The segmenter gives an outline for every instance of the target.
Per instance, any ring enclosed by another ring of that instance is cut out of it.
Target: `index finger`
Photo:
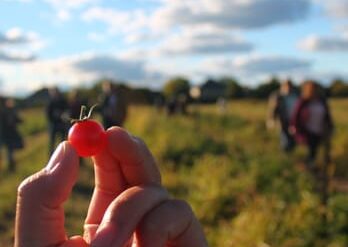
[[[107,131],[109,152],[115,160],[119,162],[121,169],[125,179],[130,186],[134,186],[144,184],[161,184],[161,177],[154,158],[144,142],[139,138],[130,135],[128,132],[121,128],[117,127],[113,127]]]
[[[129,187],[138,185],[161,184],[161,179],[159,171],[152,155],[144,143],[138,138],[131,136],[128,132],[121,128],[117,127],[113,127],[107,131],[107,148],[93,158],[95,167],[95,187],[85,223],[85,237],[88,242],[93,236],[101,221],[106,210],[111,202],[122,192]]]

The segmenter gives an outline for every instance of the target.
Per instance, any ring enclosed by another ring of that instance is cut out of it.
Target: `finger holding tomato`
[[[161,185],[161,177],[154,158],[143,141],[131,135],[123,129],[115,127],[106,131],[96,122],[90,118],[75,122],[69,133],[69,141],[60,144],[45,168],[23,181],[18,190],[18,197],[16,218],[15,247],[28,246],[92,246],[96,247],[123,246],[127,243],[140,247],[150,246],[155,247],[165,246],[169,241],[172,246],[180,247],[189,246],[205,247],[207,244],[202,230],[190,207],[184,202],[170,199],[168,193]],[[79,161],[78,156],[92,156],[95,170],[95,186],[85,222],[83,236],[68,237],[64,227],[64,202],[69,198],[72,188],[77,180],[79,169]],[[39,221],[41,224],[32,224]]]

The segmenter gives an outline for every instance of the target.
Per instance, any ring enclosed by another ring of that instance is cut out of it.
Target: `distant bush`
[[[331,84],[329,88],[329,92],[331,97],[348,97],[348,85],[347,83],[340,79],[335,79]]]
[[[166,97],[170,97],[177,96],[181,94],[187,95],[189,94],[190,86],[190,82],[185,78],[181,77],[177,77],[169,80],[165,83],[163,90],[163,92]]]
[[[227,98],[241,98],[245,96],[245,88],[242,87],[235,78],[227,77],[220,79],[220,83],[226,85],[225,93]]]
[[[250,91],[251,96],[257,98],[265,98],[269,97],[271,93],[280,88],[280,82],[277,78],[273,77],[271,80],[262,84],[261,84],[254,89]]]

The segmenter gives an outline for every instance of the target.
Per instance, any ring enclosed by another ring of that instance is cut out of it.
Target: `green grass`
[[[263,126],[266,113],[266,103],[262,101],[238,101],[229,103],[227,114],[221,115],[213,105],[191,107],[189,116],[179,116],[169,117],[148,107],[132,107],[126,126],[132,133],[144,139],[157,159],[163,178],[163,183],[174,196],[188,201],[203,225],[211,246],[221,247],[294,246],[319,246],[342,247],[348,245],[348,200],[345,192],[338,188],[332,188],[327,211],[328,219],[327,236],[323,236],[323,227],[321,217],[323,210],[320,204],[320,195],[318,191],[318,180],[300,167],[306,150],[300,146],[291,157],[279,152],[277,133],[271,133]],[[20,130],[26,135],[26,148],[17,154],[18,172],[12,176],[3,169],[0,176],[0,246],[11,246],[14,216],[16,189],[21,180],[44,166],[48,158],[46,127],[43,113],[38,108],[22,112],[24,123]],[[93,186],[93,167],[86,162],[81,169],[79,181],[73,191],[73,195],[66,205],[66,225],[69,235],[82,233],[82,226]],[[336,127],[332,152],[335,166],[335,178],[343,182],[348,180],[347,156],[348,152],[348,116],[346,112],[348,100],[331,101]]]

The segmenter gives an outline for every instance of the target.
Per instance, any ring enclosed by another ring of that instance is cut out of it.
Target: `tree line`
[[[164,101],[179,95],[187,95],[190,99],[190,91],[194,85],[188,78],[182,77],[175,77],[166,81],[161,89],[155,90],[143,87],[144,88],[138,88],[130,87],[126,82],[107,79],[102,79],[98,81],[91,87],[85,87],[75,88],[74,90],[79,92],[79,95],[87,99],[98,99],[102,92],[101,86],[103,81],[107,80],[114,84],[117,84],[125,96],[131,104],[153,104],[160,100]],[[221,96],[227,99],[241,99],[246,98],[265,99],[273,92],[278,89],[282,81],[276,77],[274,77],[254,87],[243,85],[235,78],[231,77],[223,77],[215,79],[210,78],[202,82],[201,86],[209,82],[224,89]],[[336,79],[326,86],[322,86],[324,93],[328,96],[338,98],[348,97],[348,82],[341,79]],[[48,90],[46,87],[35,92],[26,98],[18,100],[19,105],[26,106],[44,105],[48,99]],[[69,94],[70,91],[65,93],[65,94]]]
[[[264,82],[255,87],[246,86],[241,84],[238,80],[232,77],[224,77],[216,79],[208,79],[205,83],[208,81],[212,81],[218,85],[225,87],[224,93],[224,97],[229,99],[252,98],[256,98],[263,99],[269,97],[269,95],[280,87],[281,80],[276,77],[273,77],[267,81]],[[169,79],[165,84],[163,90],[163,95],[168,96],[175,95],[183,93],[188,93],[191,87],[191,83],[188,79],[181,77]],[[323,92],[330,97],[348,97],[348,82],[341,79],[334,79],[329,85],[325,86],[319,82],[318,82],[322,87]],[[300,90],[300,86],[294,86],[299,90]]]

